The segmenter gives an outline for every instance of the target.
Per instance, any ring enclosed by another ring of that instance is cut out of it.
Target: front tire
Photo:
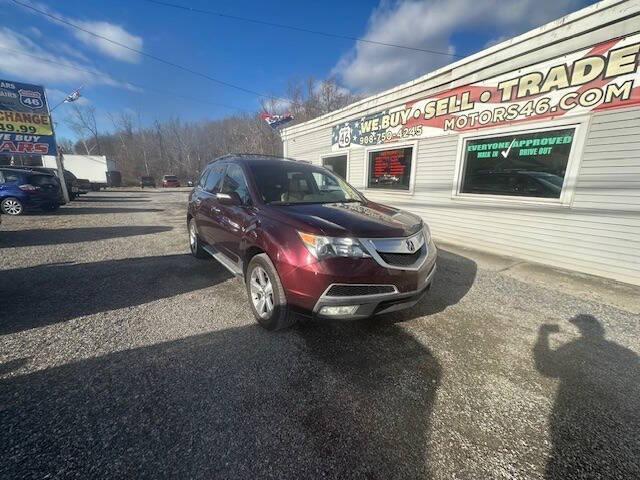
[[[202,243],[199,238],[196,223],[194,218],[191,218],[188,223],[189,239],[190,249],[191,253],[195,258],[202,259],[209,258],[209,256],[203,248]]]
[[[261,326],[268,330],[279,330],[289,327],[295,323],[295,316],[288,305],[282,284],[274,265],[266,254],[259,254],[252,258],[247,268],[246,285],[250,305],[256,319]]]
[[[0,203],[0,210],[5,214],[15,216],[21,215],[24,211],[24,208],[22,202],[16,198],[12,197],[3,199]]]

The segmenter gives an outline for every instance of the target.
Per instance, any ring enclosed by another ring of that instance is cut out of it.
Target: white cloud
[[[477,28],[494,28],[497,38],[512,36],[557,18],[580,7],[585,0],[512,0],[508,2],[497,0],[401,0],[395,1],[383,0],[370,17],[365,39],[451,53],[455,53],[455,47],[452,42],[452,33]],[[352,50],[340,60],[333,70],[347,87],[365,93],[372,93],[418,77],[455,60],[451,57],[358,42]]]
[[[55,84],[63,84],[76,87],[82,84],[101,84],[131,89],[130,85],[117,81],[109,75],[94,68],[87,64],[78,62],[62,56],[50,53],[31,40],[26,36],[5,27],[0,27],[0,72],[3,77],[50,85]]]
[[[127,31],[124,27],[110,22],[102,21],[83,20],[65,16],[51,9],[45,4],[35,2],[31,4],[37,9],[91,32],[114,41],[127,47],[137,50],[142,50],[143,44],[143,39]],[[141,60],[141,55],[133,51],[106,40],[77,29],[70,25],[66,25],[48,17],[44,17],[53,24],[67,28],[78,40],[88,47],[116,60],[132,63],[137,63]],[[28,12],[36,14],[34,10],[27,10]]]
[[[126,31],[123,27],[107,22],[79,21],[73,22],[87,30],[131,48],[138,50],[142,50],[143,44],[142,38],[134,35]],[[87,45],[114,59],[131,63],[136,63],[140,61],[140,54],[82,31],[73,29],[74,36]]]

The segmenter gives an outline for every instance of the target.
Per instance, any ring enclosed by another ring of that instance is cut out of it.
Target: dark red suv
[[[279,329],[291,325],[295,319],[294,311],[311,312],[315,317],[334,318],[361,318],[414,306],[429,288],[435,272],[436,250],[427,225],[417,215],[369,201],[346,182],[328,170],[305,162],[255,155],[227,155],[208,164],[190,196],[187,217],[191,252],[198,258],[212,256],[235,275],[244,279],[251,306],[258,322],[268,329]]]

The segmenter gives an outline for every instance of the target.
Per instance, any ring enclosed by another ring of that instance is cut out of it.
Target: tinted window
[[[5,183],[15,183],[19,182],[21,178],[19,174],[15,172],[8,171],[4,171],[3,174]]]
[[[215,193],[218,191],[218,187],[224,171],[224,167],[220,165],[215,165],[210,168],[210,172],[206,180],[204,189],[211,193]]]
[[[223,193],[230,193],[234,192],[238,194],[243,204],[251,204],[251,198],[245,177],[241,167],[235,164],[231,164],[227,167],[221,191]]]
[[[368,179],[367,187],[372,188],[409,190],[410,186],[411,167],[413,147],[369,152]]]
[[[177,176],[171,175],[165,175],[164,178],[165,180],[169,180],[172,181],[177,180]]]
[[[58,182],[56,178],[50,175],[31,175],[29,178],[29,183],[35,186],[50,186],[52,185],[57,186]]]
[[[294,162],[268,163],[255,163],[249,165],[260,195],[266,203],[281,204],[306,203],[328,203],[358,201],[363,201],[358,193],[343,180],[324,169],[307,164]]]
[[[529,133],[525,132],[497,137],[480,138],[469,140],[465,143],[464,174],[461,192],[466,193],[549,198],[560,198],[569,157],[576,129],[571,128]]]

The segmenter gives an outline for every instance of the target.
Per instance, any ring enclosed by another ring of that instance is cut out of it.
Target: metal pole
[[[57,140],[56,143],[56,150],[55,154],[56,160],[56,165],[63,195],[65,203],[69,203],[70,201],[69,192],[68,192],[64,175],[64,171],[62,154],[59,150],[57,146]],[[50,124],[51,122],[52,135],[55,140],[55,131],[53,119],[51,112],[49,110]],[[47,106],[49,105],[45,89],[44,93]]]

